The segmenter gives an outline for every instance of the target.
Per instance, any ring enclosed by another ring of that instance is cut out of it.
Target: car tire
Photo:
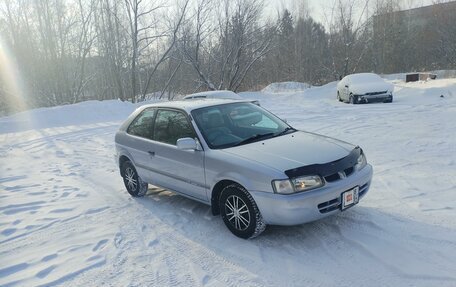
[[[355,98],[353,94],[350,94],[349,99],[349,103],[352,104],[356,104],[358,103],[356,97]]]
[[[140,197],[144,196],[147,192],[148,188],[148,184],[141,179],[138,174],[134,166],[131,162],[132,161],[127,161],[122,164],[121,171],[121,175],[122,175],[125,186],[129,194],[134,197]]]
[[[266,225],[258,208],[253,198],[247,190],[238,184],[233,184],[225,187],[221,193],[219,207],[220,205],[220,212],[223,220],[228,229],[236,236],[245,239],[250,239],[255,237],[262,233],[265,229]]]
[[[339,91],[337,91],[337,100],[340,102],[342,102],[342,100],[340,96]]]

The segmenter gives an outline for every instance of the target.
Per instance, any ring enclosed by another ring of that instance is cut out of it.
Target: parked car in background
[[[204,98],[213,99],[229,99],[242,100],[242,97],[241,97],[237,94],[231,91],[225,90],[220,90],[216,91],[207,91],[188,95],[183,98],[184,100],[195,99],[206,99]]]
[[[233,234],[242,238],[251,238],[260,234],[268,224],[279,225],[294,225],[316,220],[345,210],[357,204],[368,191],[372,176],[372,167],[368,164],[361,148],[339,140],[295,129],[265,109],[245,100],[201,100],[165,102],[139,107],[126,121],[115,135],[116,159],[127,191],[134,197],[145,196],[149,184],[162,187],[211,206],[213,215],[221,214],[223,221]]]
[[[184,97],[183,100],[208,99],[225,99],[238,100],[242,100],[243,98],[237,94],[231,91],[227,90],[217,90],[215,91],[208,91],[197,93],[191,94]],[[253,100],[249,101],[259,106],[260,105],[259,101],[255,100]]]
[[[393,100],[393,91],[394,87],[391,83],[387,83],[386,81],[376,74],[370,73],[361,73],[357,74],[352,74],[345,77],[337,84],[337,99],[340,101],[354,104],[378,102],[391,103]]]

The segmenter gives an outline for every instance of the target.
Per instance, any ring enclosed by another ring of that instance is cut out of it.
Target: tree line
[[[13,0],[0,3],[0,47],[17,69],[14,73],[21,76],[22,84],[17,90],[12,88],[11,77],[0,76],[0,112],[9,112],[17,109],[12,99],[22,92],[31,107],[50,106],[77,102],[90,99],[115,99],[139,101],[153,97],[173,99],[177,95],[206,90],[226,89],[236,91],[258,89],[272,82],[297,81],[320,85],[352,73],[369,71],[387,73],[455,68],[456,62],[456,5],[438,6],[428,15],[398,12],[401,8],[397,1],[387,0],[366,1],[348,0],[334,0],[327,12],[324,23],[316,22],[303,4],[298,11],[281,10],[273,17],[264,17],[265,4],[263,0],[37,0]],[[5,63],[0,63],[0,75],[13,72]],[[427,19],[424,25],[420,22],[422,18]]]

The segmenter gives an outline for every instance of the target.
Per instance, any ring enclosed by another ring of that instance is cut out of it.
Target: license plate
[[[359,188],[358,186],[350,190],[346,191],[341,194],[342,199],[341,210],[344,210],[358,203],[359,199],[359,195],[358,197],[359,192]]]

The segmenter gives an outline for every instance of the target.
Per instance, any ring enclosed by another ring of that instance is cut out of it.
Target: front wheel
[[[247,190],[236,184],[225,187],[222,191],[220,201],[220,208],[222,219],[229,230],[236,236],[244,239],[248,239],[256,237],[264,231],[266,227],[266,225],[254,200]]]
[[[148,184],[141,179],[138,174],[134,166],[130,161],[127,161],[122,164],[121,169],[121,175],[122,175],[125,186],[129,194],[135,197],[141,197],[145,195],[147,191],[148,187]]]
[[[352,94],[350,94],[349,101],[350,104],[355,104],[359,103],[357,101],[357,97],[356,97]]]

